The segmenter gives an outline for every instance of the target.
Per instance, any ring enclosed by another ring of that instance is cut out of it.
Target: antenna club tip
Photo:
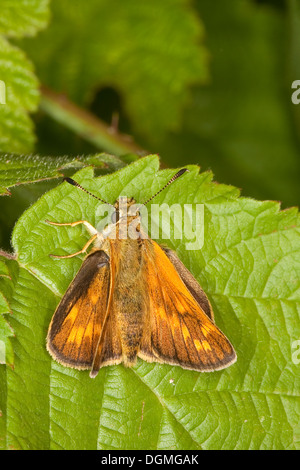
[[[75,186],[77,186],[78,182],[77,184],[76,181],[71,178],[67,177],[64,177],[63,180],[63,182],[67,182],[72,185]]]
[[[174,180],[175,180],[183,175],[185,173],[190,171],[186,168],[184,168],[180,170],[174,175],[175,176],[171,179]]]
[[[178,176],[180,176],[186,172],[190,172],[190,170],[186,168],[184,168],[180,170],[179,169]]]

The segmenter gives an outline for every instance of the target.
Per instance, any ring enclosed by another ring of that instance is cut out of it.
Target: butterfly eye
[[[117,223],[118,219],[119,221],[119,213],[118,211],[114,211],[111,216],[111,220],[113,224],[114,222],[114,224]]]

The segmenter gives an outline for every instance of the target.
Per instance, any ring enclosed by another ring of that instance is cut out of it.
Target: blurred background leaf
[[[132,129],[141,134],[150,137],[154,142],[169,129],[175,129],[179,127],[182,106],[186,103],[188,96],[188,85],[195,83],[203,83],[207,78],[207,52],[202,45],[203,37],[203,25],[191,7],[191,2],[186,0],[153,0],[149,2],[141,2],[137,0],[118,0],[113,3],[109,0],[78,0],[71,3],[67,0],[52,0],[53,20],[48,29],[39,35],[39,42],[27,41],[27,51],[35,62],[39,76],[43,83],[59,91],[63,91],[77,103],[83,105],[91,105],[98,91],[107,86],[117,91],[124,103],[124,109],[130,117]]]
[[[244,195],[264,199],[281,200],[284,207],[299,203],[299,176],[300,170],[299,147],[299,135],[293,121],[293,111],[295,107],[291,102],[291,81],[288,72],[292,58],[289,53],[292,44],[288,20],[288,2],[259,2],[244,0],[236,0],[225,2],[211,14],[211,1],[201,0],[195,3],[206,29],[206,42],[211,54],[211,80],[208,86],[197,87],[194,91],[192,104],[184,114],[184,125],[181,131],[168,137],[159,151],[167,162],[174,158],[178,164],[184,153],[189,161],[197,162],[204,168],[211,167],[218,181],[234,184],[241,188]],[[295,63],[299,62],[299,48],[298,57],[294,56]],[[297,79],[296,70],[292,80]]]
[[[49,0],[1,0],[0,34],[3,34],[12,37],[32,36],[47,25],[49,18],[49,8],[48,10]]]
[[[19,153],[31,151],[35,141],[33,125],[28,113],[36,110],[38,103],[38,83],[33,71],[32,65],[28,60],[23,52],[8,42],[5,38],[0,36],[0,78],[5,84],[6,104],[2,104],[0,108],[1,117],[0,124],[0,147],[2,151]]]
[[[10,43],[6,38],[18,38],[24,36],[34,36],[38,30],[46,26],[49,14],[48,7],[49,0],[19,0],[18,2],[9,0],[1,0],[0,29],[0,79],[5,85],[5,104],[0,105],[0,151],[17,153],[28,152],[32,150],[35,139],[33,124],[28,113],[36,111],[38,104],[38,81],[33,71],[33,66],[22,51]]]
[[[158,153],[167,165],[182,165],[192,162],[200,164],[203,169],[212,168],[218,181],[236,185],[244,190],[242,194],[262,199],[273,199],[282,201],[284,208],[298,203],[299,154],[299,127],[296,119],[298,108],[291,103],[291,82],[297,78],[297,66],[299,54],[299,0],[234,0],[227,2],[216,0],[213,8],[210,0],[189,0],[141,2],[137,0],[111,2],[105,0],[85,2],[78,0],[71,5],[65,0],[52,0],[53,17],[49,28],[40,34],[38,43],[33,39],[26,40],[25,48],[37,67],[38,74],[43,82],[90,110],[110,125],[117,115],[120,131],[129,133],[144,148],[153,153]],[[37,152],[54,154],[94,151],[91,146],[40,113],[36,119],[39,138]]]

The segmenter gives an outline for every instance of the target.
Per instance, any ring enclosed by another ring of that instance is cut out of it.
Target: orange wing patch
[[[109,264],[105,258],[106,255],[99,251],[92,254],[85,260],[79,272],[70,286],[55,313],[49,328],[47,343],[47,347],[51,355],[62,364],[81,369],[91,368],[98,344],[102,329],[106,316],[108,297],[110,289],[110,271]]]
[[[150,361],[156,361],[180,365],[181,367],[200,371],[210,371],[225,368],[237,359],[233,348],[226,336],[222,333],[205,313],[185,285],[171,262],[159,245],[151,240],[146,240],[145,245],[145,280],[149,294],[149,311],[150,329],[144,334],[139,355],[143,359]]]

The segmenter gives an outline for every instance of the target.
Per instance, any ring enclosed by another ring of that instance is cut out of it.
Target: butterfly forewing
[[[205,293],[199,284],[190,272],[181,261],[173,250],[165,247],[161,247],[175,268],[178,274],[196,301],[201,307],[208,317],[214,322],[214,316],[212,308],[210,303]]]
[[[168,257],[158,244],[151,240],[145,240],[145,255],[147,259],[145,266],[145,280],[149,293],[149,302],[148,311],[150,328],[148,332],[144,334],[140,349],[139,356],[149,361],[157,361],[179,365],[184,368],[202,371],[209,371],[221,369],[234,362],[236,358],[234,350],[228,339],[216,326],[204,311],[180,277],[172,263]]]
[[[62,364],[81,369],[87,368],[91,368],[98,344],[104,322],[106,316],[108,299],[110,288],[110,268],[109,259],[104,251],[98,250],[88,256],[85,260],[77,275],[69,287],[58,307],[54,315],[50,325],[47,340],[47,347],[51,355]]]

